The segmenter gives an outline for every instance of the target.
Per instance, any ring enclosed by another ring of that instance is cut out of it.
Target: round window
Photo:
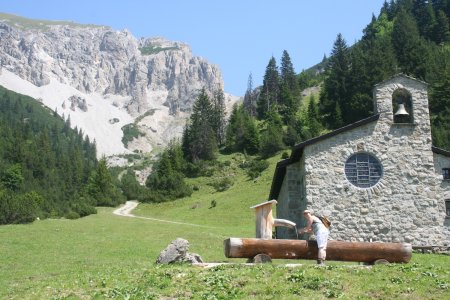
[[[374,186],[380,179],[382,175],[382,166],[376,157],[370,154],[366,153],[357,153],[349,157],[345,164],[345,174],[347,179],[354,185],[361,188],[368,188]]]

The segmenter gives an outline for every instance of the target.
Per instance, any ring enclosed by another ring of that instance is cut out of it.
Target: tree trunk
[[[269,240],[253,238],[229,238],[224,241],[224,249],[226,258],[252,258],[259,254],[264,254],[268,255],[273,259],[317,259],[318,250],[316,241],[295,240],[277,239]],[[327,247],[327,260],[347,261],[373,263],[378,260],[383,259],[391,263],[406,263],[410,261],[412,253],[412,248],[411,244],[403,243],[359,242],[329,241]]]

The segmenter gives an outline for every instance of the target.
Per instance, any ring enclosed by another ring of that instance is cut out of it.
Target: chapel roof
[[[290,157],[277,163],[274,175],[270,192],[269,199],[277,199],[279,194],[284,177],[286,173],[286,167],[290,165],[299,161],[303,153],[305,147],[324,140],[342,133],[364,125],[375,121],[379,119],[380,114],[376,114],[372,116],[361,120],[337,129],[320,136],[307,140],[292,147],[292,149]]]

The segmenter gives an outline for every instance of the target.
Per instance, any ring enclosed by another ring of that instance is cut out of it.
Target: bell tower
[[[429,112],[427,87],[427,83],[402,74],[397,74],[389,79],[376,85],[374,89],[374,112],[380,114],[380,119],[391,126],[398,127],[416,127],[424,134],[431,136],[431,132]]]

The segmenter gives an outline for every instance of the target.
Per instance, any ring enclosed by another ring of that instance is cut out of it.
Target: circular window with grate
[[[382,176],[382,166],[378,159],[374,156],[370,154],[366,153],[356,153],[348,158],[345,164],[345,173],[347,180],[354,185],[360,188],[369,188],[375,185],[379,181]]]

